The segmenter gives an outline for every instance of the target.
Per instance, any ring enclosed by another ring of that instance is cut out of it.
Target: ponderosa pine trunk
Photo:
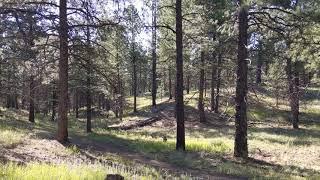
[[[157,62],[156,45],[156,19],[157,13],[156,4],[156,0],[152,0],[152,107],[154,108],[156,107],[156,103],[157,85],[157,79],[156,68]]]
[[[60,0],[59,13],[59,19],[60,25],[59,30],[60,48],[59,46],[60,51],[59,68],[59,85],[58,83],[59,90],[59,94],[58,115],[58,128],[57,137],[56,137],[58,141],[63,143],[68,141],[68,119],[67,115],[68,111],[68,35],[67,12],[67,0]]]
[[[204,98],[208,97],[207,96],[207,77],[205,72],[204,77]]]
[[[32,76],[30,76],[29,93],[29,122],[30,122],[34,123],[35,121],[35,113],[34,98],[35,98],[34,93],[35,86],[34,77]]]
[[[133,89],[134,103],[134,107],[133,112],[136,113],[137,111],[137,78],[136,65],[136,61],[134,56],[133,59]]]
[[[171,69],[170,66],[168,70],[170,72],[168,73],[169,79],[169,88],[168,86],[169,90],[169,99],[170,101],[173,97],[172,92],[172,78],[171,73]]]
[[[237,66],[237,74],[236,91],[236,95],[235,104],[236,102],[235,125],[236,129],[235,133],[235,137],[234,156],[237,157],[248,158],[247,130],[247,73],[247,60],[246,60],[248,56],[247,51],[247,40],[248,32],[247,34],[248,26],[248,10],[244,3],[240,0],[239,6],[240,5],[238,17],[238,28],[239,32],[238,43]]]
[[[215,103],[214,112],[217,113],[219,112],[219,108],[220,92],[221,78],[222,66],[221,68],[222,60],[222,55],[220,51],[218,57],[217,69],[216,84],[216,94]]]
[[[19,109],[18,95],[16,93],[14,96],[14,105],[15,109]]]
[[[79,105],[80,107],[79,98],[79,91],[77,88],[76,90],[75,94],[76,92],[75,97],[75,117],[78,118],[79,118]]]
[[[134,103],[133,112],[136,113],[137,111],[137,70],[136,65],[137,67],[136,63],[135,50],[135,45],[133,41],[132,44],[132,56],[133,72],[133,85],[132,90],[134,98]]]
[[[91,126],[92,112],[92,106],[91,89],[91,77],[90,79],[91,73],[89,72],[91,72],[90,68],[91,64],[90,62],[87,62],[87,74],[86,87],[87,85],[86,94],[86,120],[87,118],[86,129],[87,133],[92,132]],[[91,60],[86,60],[89,61]]]
[[[190,92],[190,75],[187,75],[187,79],[186,92],[188,95]]]
[[[86,76],[86,110],[87,120],[86,129],[87,133],[93,132],[92,131],[91,123],[92,117],[92,104],[91,81],[91,61],[90,54],[91,56],[90,37],[90,29],[88,25],[86,28],[86,51],[87,54],[86,59],[86,71],[87,69]],[[89,25],[90,18],[89,20],[89,4],[87,1],[86,6],[86,13],[87,11],[86,20]]]
[[[183,38],[182,33],[183,35],[182,26],[182,5],[181,0],[176,0],[176,91],[175,89],[176,95],[175,93],[176,105],[175,109],[176,113],[177,131],[176,149],[178,150],[185,151],[185,136],[184,117],[184,109],[183,88],[184,90],[183,83]]]
[[[57,96],[55,88],[53,88],[52,95],[52,108],[51,121],[55,121],[56,117],[56,110],[57,100]]]
[[[205,73],[204,67],[205,65],[205,60],[204,53],[202,50],[201,55],[200,71],[199,84],[199,95],[198,104],[199,118],[202,123],[206,121],[205,116],[204,107],[204,103],[203,101],[204,97],[204,93]]]
[[[215,107],[215,86],[216,74],[217,72],[216,70],[215,57],[216,59],[215,55],[216,57],[215,53],[212,53],[212,57],[211,72],[211,111],[214,111]]]

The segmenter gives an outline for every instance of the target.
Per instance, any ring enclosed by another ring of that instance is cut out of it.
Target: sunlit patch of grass
[[[23,137],[26,135],[22,133],[12,130],[4,130],[0,131],[0,147],[1,145],[8,148],[13,147],[23,142]]]
[[[187,150],[194,152],[200,152],[215,153],[219,153],[223,154],[231,151],[231,145],[226,143],[222,141],[206,141],[198,139],[189,139],[191,140],[187,140],[186,145]]]
[[[140,174],[134,171],[128,171],[127,169],[119,167],[113,167],[109,166],[105,167],[101,165],[96,164],[88,165],[68,165],[60,164],[62,165],[39,164],[29,164],[25,166],[21,166],[11,163],[7,164],[0,165],[0,178],[9,179],[38,179],[42,180],[49,179],[64,179],[68,180],[79,179],[104,179],[107,174],[120,174],[127,179],[153,179],[153,178],[157,179],[160,175],[153,172],[153,174]]]
[[[128,132],[124,131],[112,131],[110,132],[106,132],[98,134],[92,134],[88,136],[96,140],[105,141],[110,141],[114,143],[127,146],[136,151],[148,153],[163,152],[170,152],[175,150],[175,140],[172,138],[164,142],[163,137],[139,136],[138,136],[133,133]],[[187,151],[194,152],[218,153],[223,154],[231,151],[231,145],[222,141],[218,140],[213,140],[190,138],[186,138],[186,147]]]

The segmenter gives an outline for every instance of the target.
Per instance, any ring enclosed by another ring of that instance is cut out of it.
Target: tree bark
[[[204,93],[205,73],[204,69],[205,63],[205,61],[204,52],[201,52],[201,59],[200,70],[199,87],[199,95],[198,106],[200,122],[202,122],[202,123],[206,121],[205,116],[204,107],[204,103],[203,101],[204,97]]]
[[[14,96],[14,101],[15,109],[19,109],[18,95],[16,93]]]
[[[182,5],[181,0],[176,0],[176,55],[176,92],[175,96],[176,102],[176,112],[177,130],[177,134],[176,149],[178,150],[185,151],[185,137],[184,116],[184,109],[183,88],[183,39],[182,32],[183,34],[182,27]]]
[[[172,80],[171,73],[171,69],[170,66],[168,71],[169,71],[168,77],[169,75],[169,99],[170,101],[173,97],[172,92]]]
[[[188,95],[190,92],[190,75],[188,73],[187,77],[187,81],[186,92]]]
[[[133,52],[132,53],[133,71],[133,89],[134,103],[134,107],[133,112],[136,113],[137,111],[137,80],[136,59],[135,54],[134,41],[132,47],[133,51],[132,49]]]
[[[60,48],[59,71],[59,96],[58,115],[59,113],[58,120],[58,128],[57,137],[56,137],[58,141],[63,143],[68,141],[68,119],[67,115],[68,111],[68,36],[67,13],[67,0],[60,0],[59,13],[60,26],[59,30]]]
[[[236,95],[236,105],[235,124],[236,128],[235,137],[234,156],[237,157],[248,158],[247,132],[247,103],[246,105],[247,97],[247,68],[248,70],[247,63],[247,39],[248,33],[247,35],[248,25],[248,10],[240,0],[240,8],[238,16],[239,39],[238,39],[237,72]]]
[[[34,95],[34,90],[35,86],[34,77],[32,76],[30,76],[29,95],[29,122],[30,122],[34,123],[35,121],[35,113],[34,98],[35,98]]]
[[[79,91],[80,90],[76,89],[75,94],[75,117],[78,118],[79,118],[79,105],[80,107],[79,102]]]
[[[56,111],[57,97],[57,96],[55,88],[52,92],[52,108],[51,121],[55,121],[56,117]]]
[[[92,112],[92,105],[91,88],[91,77],[90,79],[91,74],[90,71],[91,67],[90,69],[91,64],[89,63],[88,62],[87,73],[87,78],[86,83],[87,87],[86,92],[86,114],[87,118],[86,116],[87,121],[86,128],[87,133],[92,132],[91,126]]]
[[[90,56],[92,52],[91,53],[90,40],[90,29],[88,25],[86,28],[86,40],[87,45],[86,49],[87,54],[86,59],[87,72],[86,77],[87,75],[86,84],[87,88],[86,89],[86,110],[87,120],[86,129],[87,133],[93,132],[92,131],[91,123],[92,117],[92,102],[91,83],[91,61]],[[89,14],[89,4],[90,3],[86,2],[86,10],[87,14],[86,16],[86,20],[88,24],[90,23]]]
[[[215,60],[216,57],[214,56],[216,56],[214,52],[212,55],[212,56],[211,73],[211,111],[214,111],[215,107],[215,88],[216,72],[217,74]]]
[[[220,92],[221,78],[222,66],[221,68],[222,60],[222,55],[220,51],[218,57],[217,69],[216,84],[216,93],[215,104],[214,111],[215,113],[219,113],[219,106]]]
[[[152,0],[152,36],[152,107],[154,108],[156,107],[156,103],[157,85],[157,79],[156,68],[157,62],[156,45],[156,24],[157,9],[156,0]]]

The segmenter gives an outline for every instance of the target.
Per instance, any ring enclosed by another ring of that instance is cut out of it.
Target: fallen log
[[[160,120],[162,119],[158,117],[151,117],[143,120],[140,120],[132,124],[126,125],[117,126],[109,127],[106,129],[117,130],[128,130],[133,129],[139,127],[143,127],[151,124]]]

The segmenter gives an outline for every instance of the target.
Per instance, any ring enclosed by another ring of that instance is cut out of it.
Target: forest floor
[[[0,116],[0,179],[104,179],[107,174],[119,173],[129,179],[225,179],[269,178],[280,179],[320,179],[320,88],[311,88],[305,97],[305,103],[301,105],[300,124],[300,130],[292,129],[287,119],[289,113],[288,106],[284,100],[279,100],[278,108],[274,106],[276,100],[266,91],[251,94],[248,114],[249,122],[248,137],[250,158],[246,160],[237,159],[233,158],[234,124],[232,107],[222,104],[221,115],[206,111],[207,123],[199,123],[196,107],[197,95],[193,92],[186,96],[186,153],[175,152],[175,134],[174,101],[169,101],[164,97],[159,99],[158,113],[150,113],[150,97],[138,97],[138,113],[130,113],[128,108],[122,121],[112,116],[106,119],[105,112],[97,112],[93,122],[93,133],[85,133],[85,124],[84,113],[80,114],[80,118],[77,119],[70,113],[69,126],[70,143],[63,145],[54,140],[56,129],[56,122],[50,122],[48,117],[37,114],[36,123],[32,124],[27,121],[27,112],[22,110],[1,109]],[[129,130],[113,130],[119,126],[125,126],[152,117],[158,117],[157,121],[146,126],[134,128]],[[225,101],[228,96],[224,94],[221,101]],[[130,105],[132,98],[126,99]]]

